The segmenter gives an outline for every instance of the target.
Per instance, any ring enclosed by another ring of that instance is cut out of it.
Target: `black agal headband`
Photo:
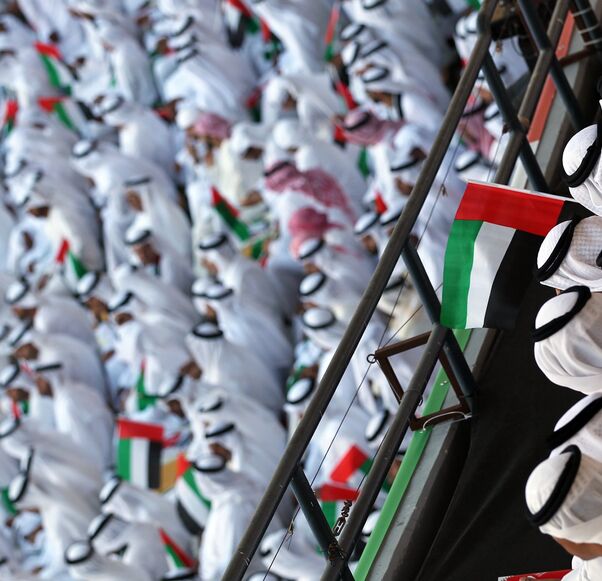
[[[534,342],[540,342],[552,336],[563,328],[583,309],[591,297],[591,293],[590,289],[584,286],[575,286],[564,290],[561,294],[576,292],[578,295],[575,305],[569,311],[534,330],[532,336]]]
[[[537,513],[533,514],[529,512],[531,522],[535,525],[539,527],[548,522],[558,511],[564,502],[574,482],[580,467],[581,459],[581,450],[576,446],[572,445],[563,450],[562,454],[571,454],[549,498],[543,506]]]
[[[582,218],[573,218],[560,237],[552,252],[542,266],[536,270],[535,277],[540,282],[544,281],[550,278],[557,270],[569,251],[576,227]]]
[[[597,133],[595,141],[588,148],[584,157],[576,171],[572,174],[568,176],[563,167],[563,177],[566,184],[572,188],[577,187],[583,184],[591,173],[599,160],[602,153],[602,121],[597,122]]]

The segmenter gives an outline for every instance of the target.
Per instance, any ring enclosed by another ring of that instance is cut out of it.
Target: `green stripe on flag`
[[[368,151],[365,146],[360,152],[357,162],[357,166],[360,172],[365,179],[370,175],[370,170],[368,158]]]
[[[121,439],[118,441],[117,460],[117,475],[126,481],[130,481],[131,475],[131,439]]]
[[[81,279],[88,271],[84,264],[72,253],[74,252],[69,251],[68,254],[69,261],[72,269],[78,279]],[[63,107],[60,104],[59,107]],[[58,108],[57,111],[58,114]]]
[[[173,548],[166,544],[165,549],[168,557],[174,569],[181,569],[185,567],[183,560],[178,556],[176,552]]]
[[[204,505],[209,509],[211,508],[211,502],[201,494],[196,483],[194,476],[193,469],[189,469],[181,476],[195,494]]]
[[[154,396],[147,395],[145,391],[144,373],[140,373],[138,380],[135,387],[138,400],[138,407],[139,411],[143,411],[150,407],[154,406],[156,404],[158,397]]]
[[[77,132],[77,128],[75,126],[67,113],[63,104],[61,103],[57,103],[54,108],[54,110],[58,118],[66,127],[75,132]],[[83,276],[84,272],[81,276]]]
[[[61,79],[56,67],[51,58],[44,54],[40,54],[40,57],[45,68],[51,85],[56,88],[62,89]]]
[[[338,502],[328,501],[330,502],[321,502],[322,510],[328,523],[331,528],[333,527],[338,519]]]
[[[444,267],[443,292],[441,316],[441,324],[450,328],[460,329],[465,328],[467,318],[468,296],[474,259],[474,249],[475,241],[484,222],[469,220],[456,220],[452,226],[447,246]]]
[[[248,226],[234,215],[232,213],[229,207],[221,201],[213,206],[223,220],[237,236],[241,241],[245,241],[250,238],[250,234]]]
[[[9,488],[7,487],[0,490],[0,500],[5,510],[11,515],[17,515],[17,510],[14,505],[9,498]]]

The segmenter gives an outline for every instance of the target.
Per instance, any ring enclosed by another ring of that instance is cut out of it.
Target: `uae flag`
[[[71,89],[73,82],[73,76],[64,62],[62,56],[58,47],[52,44],[36,42],[34,46],[44,66],[50,83],[53,87],[60,90],[68,95],[71,94]]]
[[[452,226],[445,255],[441,323],[449,328],[462,329],[487,327],[505,329],[513,329],[522,299],[532,278],[538,250],[543,238],[558,222],[571,217],[565,207],[570,200],[551,195],[530,192],[492,184],[469,182]]]
[[[564,570],[552,572],[537,573],[526,575],[522,574],[505,577],[498,577],[499,581],[518,581],[527,580],[531,581],[542,580],[558,580],[563,578],[571,572],[570,568],[569,570]]]
[[[334,42],[338,24],[340,17],[340,8],[339,1],[336,0],[332,7],[326,31],[324,41],[326,46],[325,59],[328,63],[334,58]]]
[[[164,430],[162,426],[153,424],[142,423],[124,419],[118,419],[118,438],[117,473],[121,478],[145,489],[160,489],[161,483],[161,458],[164,436]]]
[[[194,559],[190,556],[162,529],[160,529],[159,533],[167,554],[167,558],[170,565],[170,570],[190,569],[194,567],[195,565]]]
[[[365,476],[368,473],[372,465],[372,460],[362,449],[355,445],[353,445],[348,448],[330,474],[330,479],[336,483],[346,484],[350,482],[358,472]]]
[[[212,189],[212,206],[231,231],[242,241],[247,241],[251,236],[248,225],[240,219],[238,210],[231,205],[220,193],[214,186]]]
[[[6,101],[3,119],[3,123],[2,132],[5,137],[10,134],[14,128],[16,121],[19,109],[18,100],[11,99]]]
[[[180,467],[181,474],[175,485],[176,505],[178,513],[183,523],[189,532],[194,535],[200,534],[204,529],[206,525],[211,507],[211,502],[202,493],[193,468],[188,464],[186,460],[182,457],[180,461],[181,469]]]
[[[148,395],[145,390],[145,362],[142,362],[141,367],[135,387],[135,391],[136,403],[138,411],[143,411],[150,407],[154,407],[159,399],[159,397],[157,396]]]
[[[244,27],[245,30],[251,34],[255,34],[259,32],[260,26],[258,21],[253,14],[242,0],[225,0],[223,5],[225,25],[230,31],[235,32]]]
[[[78,258],[71,249],[69,241],[65,239],[63,239],[56,255],[55,260],[62,270],[63,275],[69,287],[74,288],[77,284],[77,283],[88,271],[86,267],[79,257]]]
[[[86,120],[77,102],[68,97],[43,97],[38,99],[38,106],[44,111],[49,114],[54,115],[69,129],[77,133],[81,133],[79,128],[86,124]]]
[[[334,527],[340,515],[346,501],[354,502],[359,497],[359,491],[344,485],[329,483],[320,487],[317,494],[322,510],[330,528]]]
[[[0,488],[0,503],[5,512],[10,516],[14,516],[18,512],[16,508],[10,500],[9,495],[9,486],[4,488]]]

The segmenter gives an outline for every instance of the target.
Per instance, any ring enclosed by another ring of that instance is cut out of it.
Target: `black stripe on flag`
[[[521,231],[516,231],[505,254],[495,277],[485,315],[484,326],[488,328],[510,329],[514,328],[521,303],[529,285],[533,279],[533,272],[542,238],[536,235]]]
[[[161,485],[161,473],[162,467],[161,462],[162,446],[162,442],[149,441],[148,477],[149,487],[151,489],[160,489]]]

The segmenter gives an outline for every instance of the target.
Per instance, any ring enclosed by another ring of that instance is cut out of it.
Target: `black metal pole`
[[[293,478],[291,482],[291,486],[303,513],[315,537],[327,558],[329,554],[334,554],[342,555],[342,550],[328,523],[312,488],[304,472],[300,466],[297,466]],[[341,571],[341,578],[345,581],[353,581],[353,577],[345,559],[345,565]]]
[[[573,15],[576,21],[578,30],[582,36],[585,47],[593,47],[598,54],[598,58],[602,58],[602,29],[598,18],[591,5],[590,0],[573,0]]]
[[[500,76],[496,66],[490,54],[487,54],[484,59],[483,68],[489,87],[502,114],[505,122],[513,132],[521,134],[523,138],[520,148],[520,157],[526,172],[534,188],[540,191],[548,191],[548,186],[546,180],[528,141],[526,140],[525,129],[519,120],[515,109]]]
[[[426,272],[415,247],[410,242],[404,247],[403,254],[404,262],[412,279],[414,285],[432,322],[439,324],[441,304]],[[450,329],[444,345],[444,349],[453,372],[461,388],[467,403],[473,413],[475,412],[474,405],[474,398],[476,390],[476,382],[459,344],[453,332]]]
[[[559,0],[556,5],[550,21],[547,33],[552,45],[548,49],[541,51],[534,67],[518,113],[520,119],[528,119],[531,123],[540,99],[549,71],[551,59],[554,54],[554,48],[558,43],[570,4],[570,0]],[[522,133],[513,133],[510,137],[495,177],[495,183],[502,184],[508,184],[510,180],[524,140]]]
[[[552,54],[550,64],[550,73],[553,79],[559,95],[563,101],[575,129],[580,130],[588,124],[587,120],[577,99],[555,54]],[[518,0],[521,11],[526,22],[532,37],[539,51],[545,51],[553,49],[550,39],[546,31],[543,26],[532,0]]]
[[[390,469],[409,426],[410,420],[416,409],[432,374],[448,334],[448,329],[439,325],[435,325],[412,379],[402,398],[401,403],[374,460],[372,466],[340,537],[340,544],[345,554],[349,554],[354,548],[361,533],[362,528],[374,504],[387,474]],[[347,564],[344,558],[338,558],[327,566],[320,581],[338,581],[341,572]]]

